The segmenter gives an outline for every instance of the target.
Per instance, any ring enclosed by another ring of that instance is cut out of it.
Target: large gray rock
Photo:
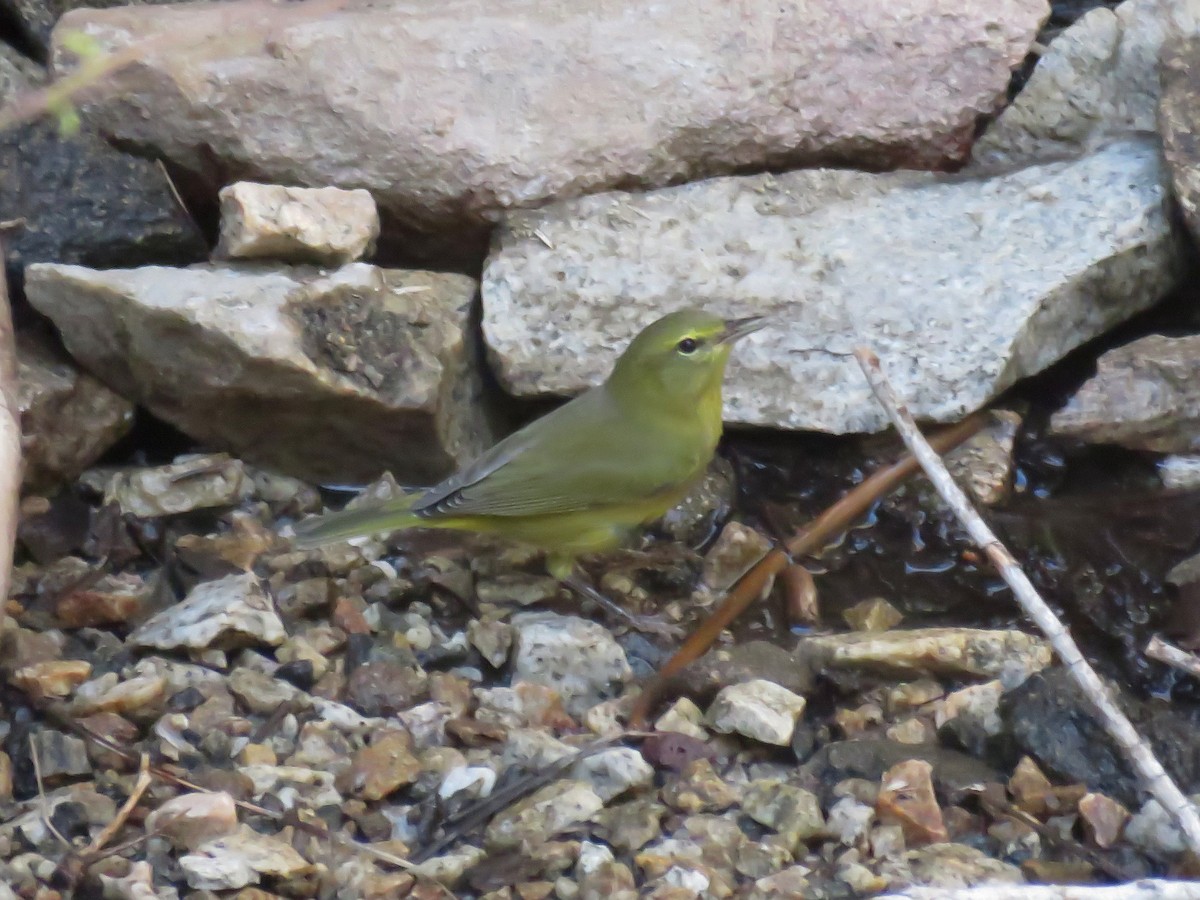
[[[1200,336],[1170,337],[1151,335],[1105,353],[1098,361],[1097,372],[1050,421],[1051,433],[1094,443],[1113,443],[1136,449],[1173,453],[1189,453],[1200,450]]]
[[[1162,61],[1162,94],[1159,110],[1159,123],[1164,145],[1164,154],[1171,176],[1173,188],[1193,237],[1200,239],[1200,75],[1197,70],[1200,59],[1200,35],[1187,40],[1180,40],[1168,46]]]
[[[1117,136],[1153,132],[1160,93],[1159,58],[1165,41],[1200,33],[1200,0],[1129,0],[1115,9],[1097,8],[1084,15],[1054,40],[1018,96],[976,143],[972,151],[972,169],[1010,168],[1032,162],[1081,155]]]
[[[313,480],[366,480],[389,468],[401,479],[427,483],[445,475],[461,458],[472,456],[490,441],[479,400],[469,317],[477,283],[466,276],[382,269],[354,263],[336,271],[243,265],[97,271],[76,266],[36,265],[28,270],[27,293],[32,304],[56,323],[71,354],[106,383],[214,449],[226,449],[263,466]]]
[[[208,250],[197,228],[177,200],[165,171],[158,164],[118,152],[87,125],[74,134],[64,134],[55,121],[42,121],[0,129],[0,221],[8,223],[3,230],[5,262],[17,272],[27,263],[43,261],[82,263],[95,266],[132,265],[148,262],[187,263],[203,259]],[[0,107],[40,84],[45,72],[0,42]]]
[[[849,351],[862,342],[879,352],[895,386],[920,418],[952,421],[1163,296],[1180,276],[1179,246],[1167,223],[1158,150],[1148,142],[1119,142],[1076,161],[1043,165],[988,179],[971,180],[909,172],[881,175],[829,170],[719,179],[641,195],[612,193],[556,204],[539,211],[513,214],[498,234],[483,276],[484,334],[501,382],[516,395],[570,394],[603,378],[626,339],[667,309],[701,304],[729,315],[770,314],[776,324],[739,342],[727,380],[726,416],[737,423],[840,432],[879,430],[887,422]]]
[[[0,0],[0,14],[4,17],[7,41],[12,41],[14,36],[10,28],[20,37],[22,43],[36,49],[40,58],[49,47],[51,32],[57,19],[69,9],[81,7],[104,7],[125,5],[130,2],[139,4],[146,2],[173,2],[173,0]]]
[[[49,335],[37,330],[23,330],[16,335],[19,386],[18,395],[22,432],[23,484],[29,490],[47,489],[59,482],[73,479],[127,433],[133,422],[133,405],[91,375],[80,371],[51,340]]]
[[[747,5],[715,0],[665,0],[649,5],[607,0],[552,5],[537,0],[388,0],[324,8],[320,17],[270,6],[239,9],[236,22],[240,34],[270,38],[203,41],[230,28],[230,11],[220,4],[196,3],[164,8],[77,10],[64,16],[55,31],[56,59],[63,64],[62,35],[82,29],[109,51],[146,41],[139,64],[118,72],[90,109],[105,131],[200,173],[218,167],[226,180],[247,177],[295,185],[361,187],[372,191],[394,227],[462,239],[462,226],[485,226],[501,211],[629,184],[656,186],[735,170],[832,162],[879,167],[938,167],[964,159],[979,119],[1001,106],[1011,69],[1022,60],[1049,8],[1045,0],[872,0],[849,4],[836,0]],[[152,41],[181,32],[194,37],[188,52]]]

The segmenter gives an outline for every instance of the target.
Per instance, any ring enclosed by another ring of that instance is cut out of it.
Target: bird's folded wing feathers
[[[647,499],[684,481],[692,474],[690,462],[668,458],[651,429],[631,427],[598,389],[538,420],[500,443],[478,461],[420,497],[411,509],[416,515],[432,519],[457,516],[520,516],[556,514],[615,506]]]

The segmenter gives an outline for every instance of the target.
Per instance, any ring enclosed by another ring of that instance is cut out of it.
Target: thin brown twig
[[[819,621],[819,596],[814,577],[806,567],[799,563],[793,563],[783,568],[779,579],[783,582],[787,605],[787,611],[791,624],[816,625]]]
[[[191,219],[193,218],[189,209],[185,203],[175,183],[162,159],[156,159],[155,163],[167,184],[172,197],[181,211]]]
[[[630,727],[645,728],[648,717],[670,688],[670,680],[686,666],[700,657],[716,642],[722,632],[758,598],[768,579],[777,574],[796,557],[817,554],[820,549],[859,520],[881,496],[888,494],[921,468],[915,458],[909,455],[888,466],[875,472],[792,537],[785,549],[774,549],[765,554],[728,592],[724,601],[687,639],[680,648],[645,685],[633,705],[630,716]],[[942,430],[931,439],[941,452],[947,452],[979,432],[988,421],[986,414],[976,414]]]
[[[1150,658],[1163,663],[1200,679],[1200,658],[1195,655],[1164,641],[1156,635],[1149,642],[1144,650],[1145,655]]]
[[[1020,606],[1047,638],[1072,677],[1093,705],[1101,723],[1139,775],[1144,787],[1178,823],[1190,851],[1200,856],[1200,815],[1166,771],[1114,700],[1110,692],[1086,660],[1066,629],[1036,590],[1014,558],[990,529],[952,478],[937,453],[924,438],[906,406],[899,400],[889,382],[876,355],[870,349],[858,348],[855,355],[876,397],[888,413],[898,432],[940,496],[1011,589]]]

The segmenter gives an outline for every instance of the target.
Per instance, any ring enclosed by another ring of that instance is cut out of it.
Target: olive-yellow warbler
[[[662,515],[680,500],[705,471],[722,432],[722,380],[733,342],[763,326],[763,318],[725,319],[701,310],[681,310],[664,316],[639,333],[619,359],[607,380],[506,438],[474,462],[430,489],[384,503],[310,518],[295,525],[296,544],[303,548],[364,535],[412,527],[455,529],[497,534],[546,549],[548,569],[555,577],[579,587],[572,575],[576,556],[615,548],[640,526]]]

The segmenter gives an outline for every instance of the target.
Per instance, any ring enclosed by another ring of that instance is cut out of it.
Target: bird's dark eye
[[[699,344],[694,338],[689,337],[678,341],[677,348],[682,354],[691,354],[698,348]]]

